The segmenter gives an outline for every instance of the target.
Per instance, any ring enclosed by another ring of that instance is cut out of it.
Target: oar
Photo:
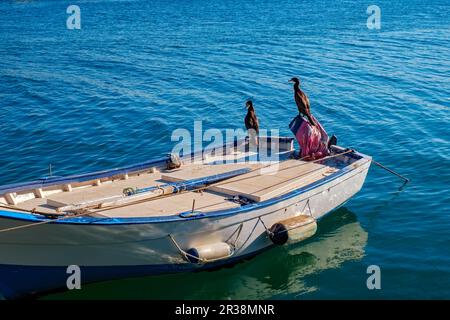
[[[381,168],[399,177],[405,181],[405,184],[409,182],[410,180],[407,178],[392,170],[381,164],[373,159],[372,158],[372,162]]]

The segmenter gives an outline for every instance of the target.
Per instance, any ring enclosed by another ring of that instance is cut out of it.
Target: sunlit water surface
[[[329,132],[338,135],[340,145],[349,146],[367,154],[411,179],[411,183],[399,191],[401,180],[373,166],[363,189],[346,206],[324,220],[317,235],[306,243],[287,248],[276,248],[248,261],[220,271],[130,279],[83,286],[82,290],[53,295],[47,298],[215,298],[298,299],[321,298],[450,298],[450,203],[448,187],[450,183],[450,47],[450,3],[446,0],[418,1],[376,1],[382,12],[381,30],[369,30],[366,25],[368,1],[260,1],[238,0],[202,1],[80,1],[82,30],[66,30],[67,1],[4,1],[0,3],[0,151],[1,184],[30,180],[46,175],[50,163],[56,176],[110,168],[147,160],[165,153],[172,149],[171,132],[177,128],[193,129],[194,120],[203,120],[203,128],[243,128],[244,100],[253,98],[262,128],[279,129],[282,135],[290,135],[287,125],[296,112],[288,79],[299,76],[311,101],[312,110]],[[371,290],[366,287],[367,267],[373,264],[381,267],[382,290]]]

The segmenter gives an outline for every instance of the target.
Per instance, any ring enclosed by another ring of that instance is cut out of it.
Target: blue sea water
[[[362,190],[346,206],[324,220],[317,235],[305,244],[271,250],[249,261],[218,271],[123,280],[84,286],[82,290],[53,295],[47,298],[177,298],[220,299],[403,298],[450,299],[450,2],[446,0],[351,1],[295,0],[278,1],[224,0],[132,1],[81,0],[73,1],[0,1],[0,151],[1,184],[30,180],[46,175],[50,163],[54,174],[61,175],[111,168],[142,161],[164,154],[172,148],[171,133],[176,128],[193,129],[194,120],[202,120],[204,129],[243,127],[245,99],[253,99],[262,128],[279,129],[282,134],[291,135],[287,125],[296,113],[289,78],[299,76],[311,102],[312,111],[329,132],[338,135],[340,145],[353,147],[410,178],[411,182],[402,188],[399,178],[373,166]],[[76,3],[81,8],[81,30],[66,29],[67,7]],[[366,8],[374,3],[381,8],[381,30],[368,29]],[[381,290],[368,290],[366,283],[369,265],[379,265],[381,272]]]

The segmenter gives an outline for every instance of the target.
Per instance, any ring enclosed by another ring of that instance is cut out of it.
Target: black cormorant
[[[246,103],[247,113],[244,120],[247,131],[253,129],[258,135],[259,131],[259,123],[255,113],[255,109],[254,109],[252,101],[248,100]]]
[[[310,124],[314,126],[315,124],[311,116],[309,99],[308,98],[304,92],[300,89],[300,81],[298,78],[294,77],[289,81],[294,83],[294,96],[299,112],[303,115],[307,117]]]
[[[249,141],[249,145],[252,146],[257,146],[258,144],[259,124],[252,101],[248,100],[246,103],[247,113],[244,120],[246,128],[248,131]]]

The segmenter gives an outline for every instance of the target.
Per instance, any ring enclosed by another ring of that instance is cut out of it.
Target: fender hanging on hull
[[[274,244],[281,245],[288,243],[292,243],[299,242],[311,237],[316,233],[317,229],[317,224],[315,219],[311,216],[304,215],[300,215],[275,223],[269,230],[270,234],[269,236],[271,240]]]
[[[228,258],[233,254],[233,248],[227,243],[223,242],[214,243],[195,247],[193,247],[186,252],[190,255],[186,256],[190,262],[195,263],[202,263],[215,261]]]

